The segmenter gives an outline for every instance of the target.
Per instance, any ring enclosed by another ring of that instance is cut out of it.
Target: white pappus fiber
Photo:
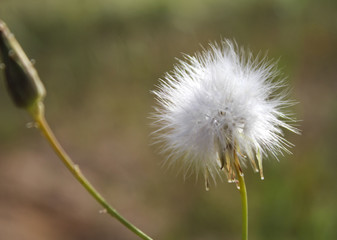
[[[295,121],[290,114],[284,111],[294,102],[287,100],[287,94],[284,88],[284,83],[275,67],[275,64],[265,59],[253,58],[251,53],[238,48],[236,44],[228,40],[223,40],[220,45],[210,43],[210,48],[191,56],[185,55],[184,60],[180,60],[172,72],[166,74],[153,93],[156,97],[157,105],[153,114],[155,128],[154,135],[157,142],[161,143],[163,152],[167,154],[166,164],[171,165],[179,162],[185,174],[196,173],[203,173],[208,184],[208,177],[215,179],[218,174],[225,172],[229,181],[236,181],[236,174],[242,174],[242,167],[249,161],[254,169],[260,172],[263,180],[262,163],[262,157],[271,154],[276,156],[280,153],[287,152],[291,145],[283,136],[283,128],[296,133],[299,131],[291,123]]]

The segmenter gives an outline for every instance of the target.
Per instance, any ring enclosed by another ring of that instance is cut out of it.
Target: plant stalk
[[[78,165],[75,164],[62,147],[53,133],[46,120],[43,109],[43,103],[40,102],[38,106],[36,106],[30,110],[30,112],[36,122],[38,127],[41,131],[49,143],[60,159],[76,179],[89,193],[105,210],[104,211],[116,219],[127,228],[138,236],[142,239],[147,240],[152,240],[152,238],[147,235],[128,221],[123,217],[113,208],[112,208],[100,194],[86,178],[81,171]]]
[[[238,158],[235,153],[235,164],[234,164],[236,169],[238,178],[240,195],[241,195],[242,213],[242,240],[248,240],[248,205],[247,192],[244,177],[244,175],[240,167],[239,163]]]

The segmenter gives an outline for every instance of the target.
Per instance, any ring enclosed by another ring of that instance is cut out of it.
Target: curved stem
[[[43,105],[39,105],[30,112],[37,124],[39,128],[53,149],[64,164],[76,179],[89,193],[106,211],[110,215],[115,218],[126,227],[142,239],[147,240],[152,240],[152,238],[148,236],[139,229],[132,224],[123,217],[113,208],[109,205],[106,201],[92,185],[86,178],[82,173],[79,168],[71,159],[64,150],[53,133],[48,124],[45,118],[43,110]]]
[[[242,173],[238,160],[236,155],[235,157],[236,158],[235,165],[236,169],[239,183],[239,189],[241,197],[242,211],[242,240],[248,240],[248,204],[246,187],[244,177],[243,171]]]

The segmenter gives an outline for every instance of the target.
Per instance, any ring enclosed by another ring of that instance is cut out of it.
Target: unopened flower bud
[[[17,41],[14,36],[7,27],[5,23],[0,20],[0,55],[2,59],[5,66],[4,69],[6,85],[12,99],[17,107],[23,108],[29,110],[33,107],[38,103],[42,101],[46,93],[44,86],[39,77],[33,65],[26,55]]]

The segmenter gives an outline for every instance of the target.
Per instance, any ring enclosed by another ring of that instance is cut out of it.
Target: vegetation
[[[36,60],[35,66],[48,91],[45,101],[47,118],[68,152],[92,182],[120,213],[155,239],[231,239],[240,239],[241,210],[239,194],[233,184],[219,184],[208,192],[204,191],[203,182],[189,177],[184,184],[174,171],[165,171],[160,165],[162,158],[150,144],[150,121],[148,117],[154,102],[151,92],[164,72],[169,71],[181,53],[193,54],[210,41],[219,40],[223,37],[237,40],[240,45],[249,47],[256,55],[260,49],[268,49],[268,57],[280,58],[278,63],[293,88],[293,97],[300,103],[294,106],[303,136],[289,134],[289,141],[296,144],[292,154],[281,157],[279,161],[265,161],[265,181],[250,171],[245,175],[249,197],[250,213],[250,239],[268,240],[299,239],[337,239],[337,224],[336,143],[337,123],[336,79],[337,48],[336,15],[337,3],[332,1],[229,1],[213,0],[157,1],[153,0],[133,1],[41,1],[2,0],[0,10],[0,18],[6,21],[30,57]],[[137,239],[134,235],[103,214],[99,214],[99,207],[87,194],[57,160],[53,152],[37,132],[25,127],[31,120],[27,114],[14,108],[0,76],[0,232],[3,239],[70,239]]]

